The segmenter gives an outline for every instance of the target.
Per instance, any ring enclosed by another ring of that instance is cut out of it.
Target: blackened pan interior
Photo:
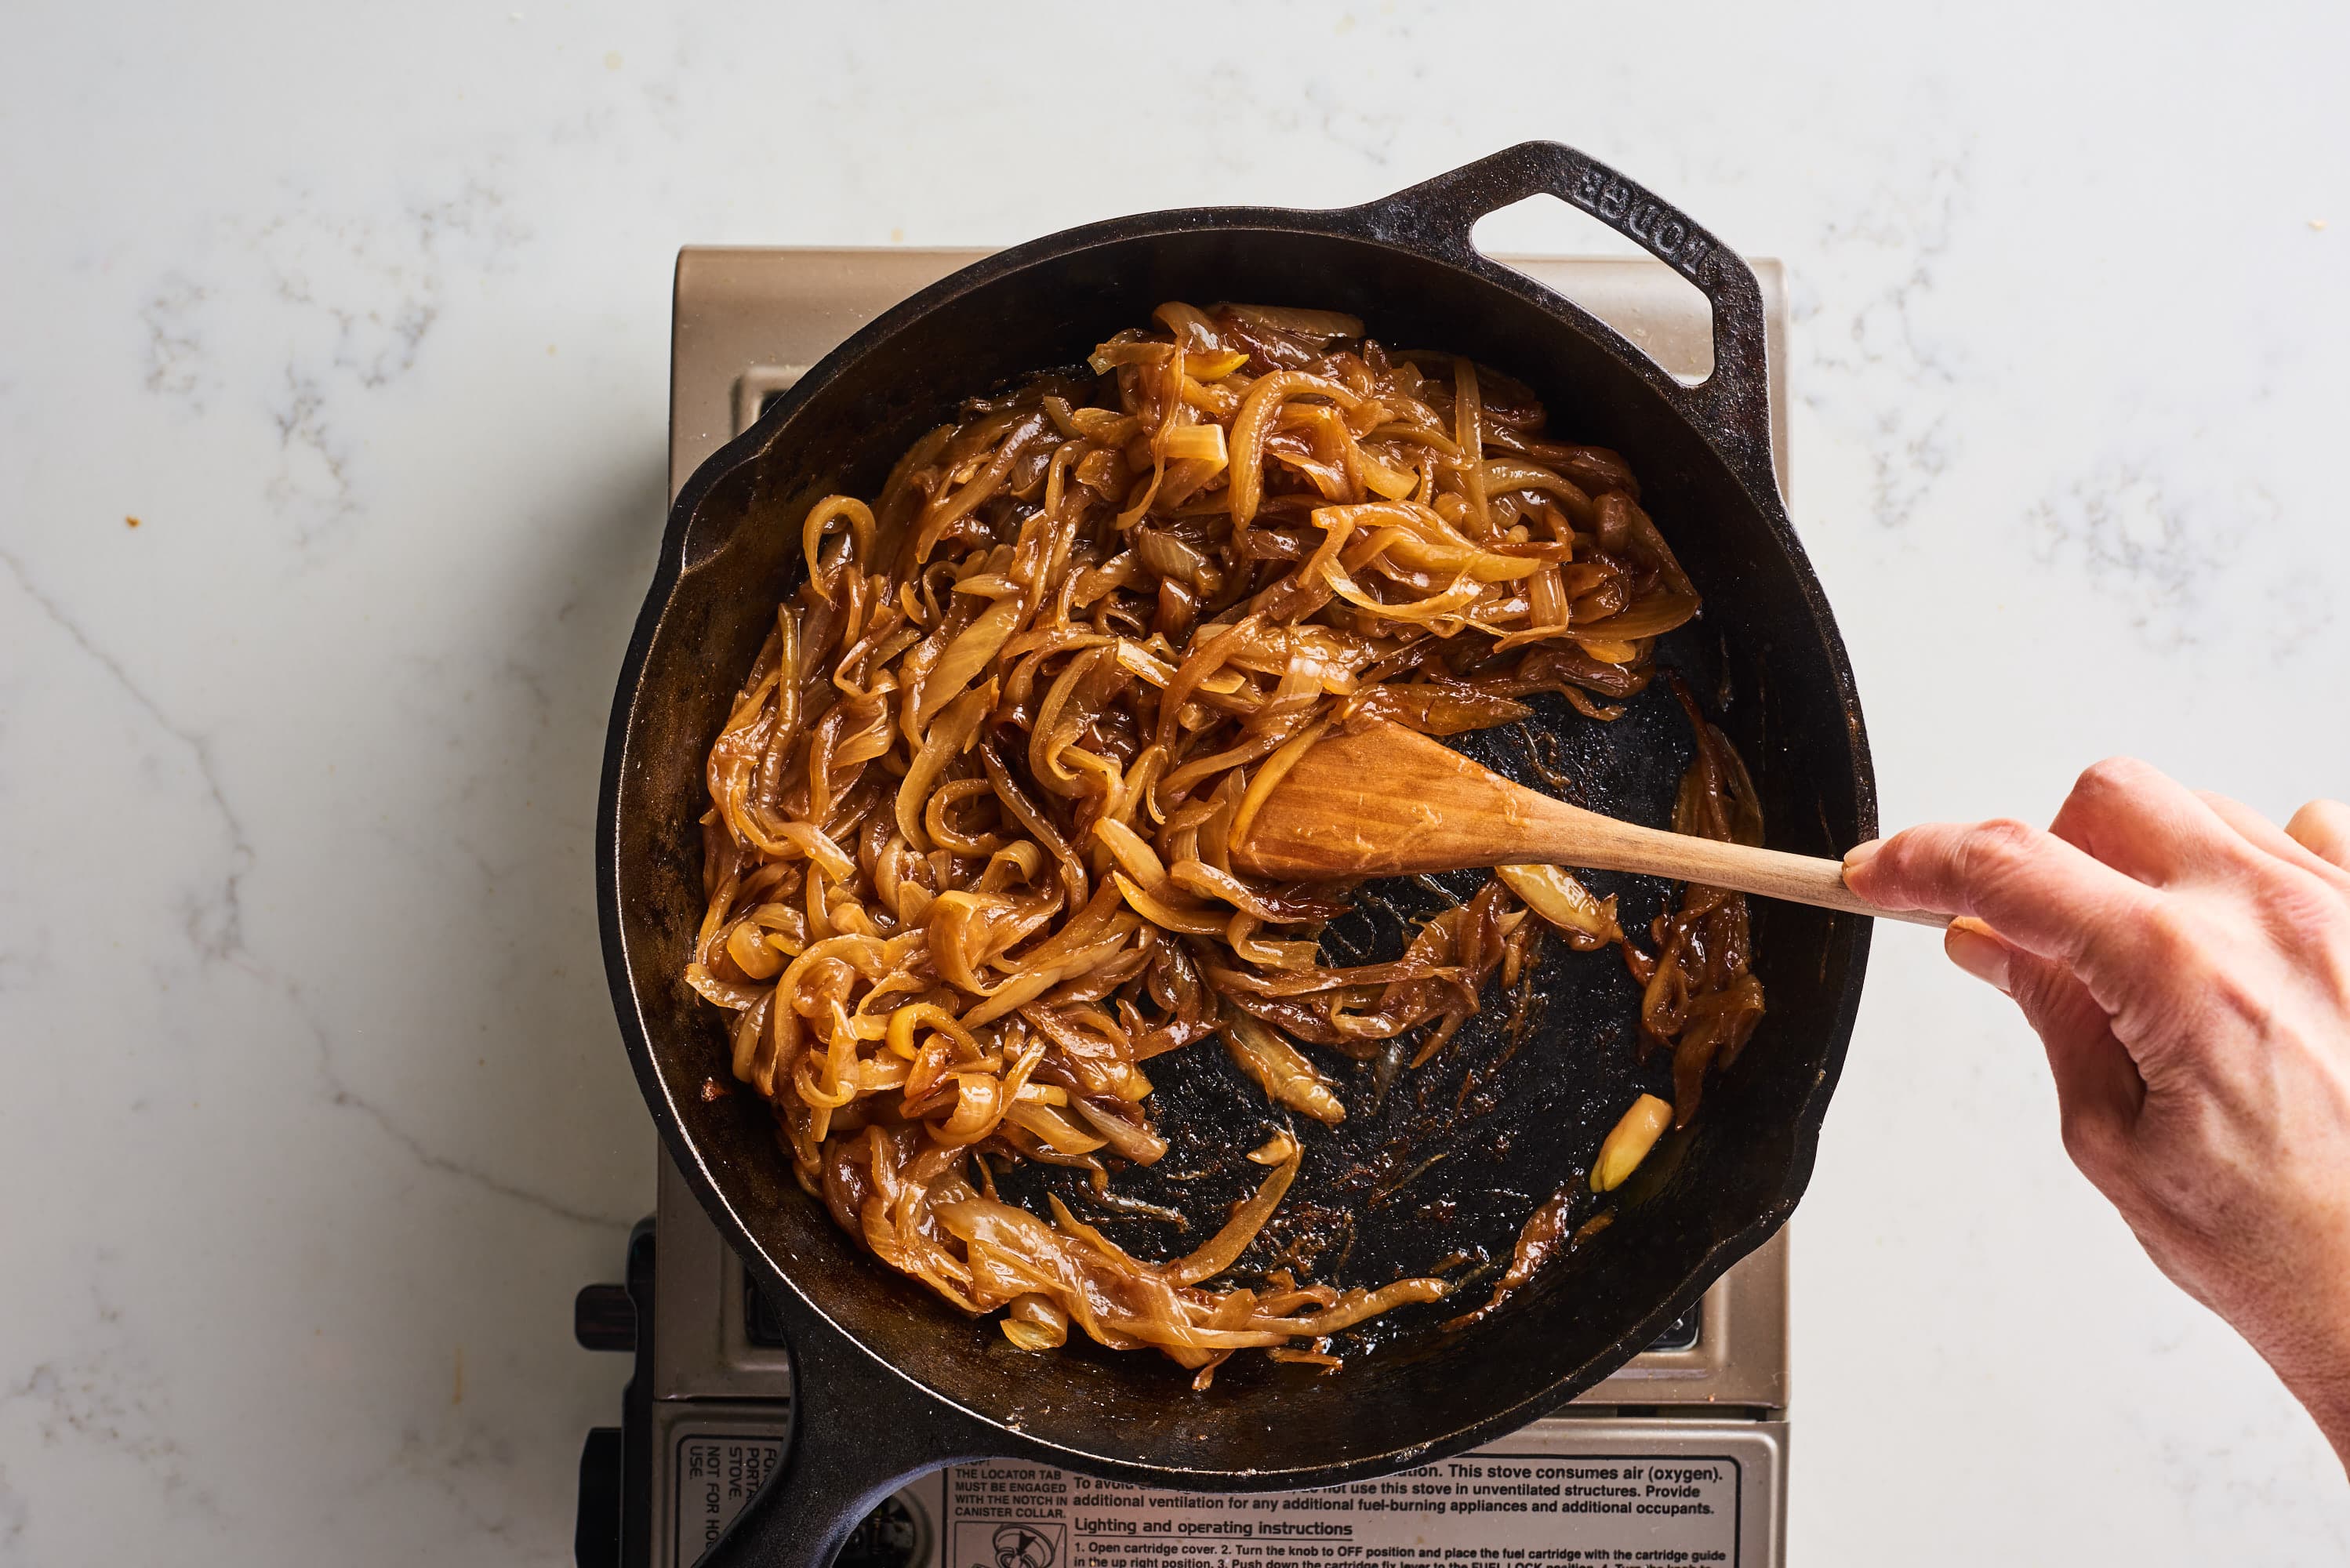
[[[871,495],[897,454],[960,400],[1038,368],[1069,363],[1167,298],[1288,304],[1353,311],[1383,343],[1463,351],[1532,385],[1561,435],[1620,449],[1707,603],[1704,619],[1665,649],[1722,718],[1758,779],[1774,847],[1829,855],[1875,830],[1867,760],[1840,647],[1773,495],[1752,494],[1673,402],[1666,384],[1544,297],[1372,238],[1312,230],[1309,215],[1250,213],[1139,220],[1025,248],[974,286],[946,286],[843,348],[686,490],[669,545],[690,565],[639,631],[642,670],[625,711],[610,855],[639,1068],[673,1150],[762,1274],[777,1273],[834,1323],[941,1397],[1092,1467],[1175,1483],[1272,1487],[1407,1462],[1511,1429],[1596,1382],[1652,1340],[1725,1267],[1768,1236],[1801,1195],[1858,994],[1866,922],[1758,900],[1754,940],[1771,1012],[1690,1133],[1664,1143],[1620,1199],[1616,1222],[1471,1331],[1447,1334],[1434,1322],[1484,1294],[1490,1273],[1451,1303],[1384,1326],[1385,1345],[1334,1377],[1244,1355],[1202,1396],[1155,1353],[1024,1355],[865,1255],[792,1180],[765,1109],[746,1091],[705,1102],[705,1080],[727,1081],[724,1021],[678,979],[703,909],[698,857],[703,759],[740,680],[798,574],[797,524],[810,501],[833,490]],[[1283,1224],[1355,1231],[1340,1279],[1369,1284],[1479,1247],[1504,1261],[1518,1223],[1548,1191],[1580,1172],[1634,1089],[1665,1082],[1663,1059],[1635,1060],[1636,993],[1614,954],[1572,955],[1552,946],[1539,1018],[1509,1062],[1495,1002],[1434,1066],[1399,1080],[1381,1108],[1331,1134],[1304,1123],[1310,1155]],[[1258,1170],[1237,1160],[1278,1119],[1210,1044],[1150,1064],[1175,1149],[1157,1172],[1122,1172],[1118,1189],[1190,1210],[1190,1238],[1156,1220],[1122,1220],[1110,1231],[1147,1255],[1190,1246]],[[1660,680],[1618,724],[1596,724],[1550,703],[1539,719],[1586,805],[1661,823],[1690,747],[1688,730]],[[1481,755],[1531,782],[1522,738],[1501,732],[1476,739]],[[1663,884],[1596,877],[1642,921],[1661,905]],[[1371,1098],[1368,1068],[1343,1076],[1350,1106]],[[1393,940],[1368,917],[1348,928],[1359,941]]]

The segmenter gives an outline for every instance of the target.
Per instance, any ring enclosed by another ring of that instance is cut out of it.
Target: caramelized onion
[[[1193,1252],[1165,1266],[1166,1276],[1182,1284],[1195,1284],[1227,1271],[1266,1223],[1294,1179],[1302,1160],[1302,1150],[1293,1143],[1289,1153],[1269,1173],[1255,1194],[1236,1207],[1225,1226]]]
[[[1046,1295],[1032,1293],[1016,1297],[1011,1303],[1003,1321],[1003,1332],[1007,1339],[1023,1350],[1035,1351],[1057,1347],[1066,1343],[1069,1323],[1068,1314]]]
[[[1326,1336],[1446,1288],[1432,1278],[1343,1289],[1274,1272],[1228,1285],[1315,1152],[1285,1130],[1247,1156],[1268,1173],[1204,1243],[1168,1262],[1131,1255],[1053,1199],[1050,1220],[1000,1199],[994,1176],[1014,1159],[1083,1169],[1107,1210],[1185,1220],[1113,1185],[1168,1153],[1144,1063],[1215,1034],[1271,1105],[1332,1125],[1347,1114],[1315,1053],[1427,1061],[1477,1012],[1487,981],[1521,982],[1541,917],[1578,947],[1624,941],[1613,910],[1555,867],[1505,867],[1470,900],[1420,922],[1394,961],[1341,966],[1322,960],[1322,928],[1350,907],[1351,888],[1275,884],[1236,870],[1228,849],[1294,764],[1331,731],[1380,719],[1445,736],[1523,720],[1544,691],[1604,721],[1653,678],[1655,639],[1699,613],[1698,599],[1617,453],[1554,440],[1528,388],[1455,355],[1388,353],[1352,317],[1306,308],[1168,304],[1073,369],[973,401],[912,445],[872,497],[826,496],[797,519],[806,581],[783,606],[705,761],[704,917],[682,978],[733,1020],[730,1070],[772,1104],[797,1178],[875,1257],[1038,1352],[1079,1331],[1108,1347],[1159,1349],[1205,1383],[1226,1356],[1253,1348],[1335,1369]],[[1642,988],[1643,1038],[1672,1045],[1677,1114],[1685,1121],[1706,1075],[1741,1050],[1761,1012],[1742,898],[1698,888],[1652,929],[1654,956],[1622,944]],[[1674,811],[1677,827],[1751,842],[1761,836],[1752,781],[1690,703],[1700,753]]]
[[[1222,1032],[1232,1058],[1274,1103],[1289,1106],[1332,1126],[1345,1119],[1346,1111],[1326,1080],[1301,1052],[1259,1019],[1235,1007],[1227,1007]]]
[[[1534,912],[1559,929],[1573,945],[1588,951],[1621,940],[1623,934],[1616,916],[1616,898],[1597,899],[1564,868],[1547,865],[1509,865],[1495,867],[1495,875]]]
[[[1640,1024],[1648,1041],[1671,1044],[1675,1127],[1686,1127],[1697,1113],[1706,1077],[1734,1062],[1765,1012],[1762,988],[1752,971],[1747,901],[1743,894],[1691,884],[1676,909],[1657,919],[1650,934],[1659,949],[1646,976],[1636,961],[1635,976],[1645,980]],[[1686,683],[1675,677],[1672,686],[1697,738],[1697,750],[1677,792],[1674,831],[1752,845],[1762,842],[1762,816],[1752,781],[1726,734],[1705,720]]]

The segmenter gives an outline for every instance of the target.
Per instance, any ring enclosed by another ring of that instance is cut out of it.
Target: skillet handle
[[[1740,255],[1676,207],[1589,156],[1555,141],[1520,143],[1371,203],[1363,209],[1383,235],[1419,248],[1433,248],[1450,259],[1505,281],[1522,281],[1476,250],[1470,236],[1481,217],[1531,196],[1547,193],[1587,213],[1675,269],[1703,293],[1711,306],[1714,357],[1711,375],[1695,389],[1671,384],[1681,402],[1727,452],[1775,493],[1767,386],[1767,338],[1760,287],[1753,272]]]
[[[963,1412],[927,1393],[863,1348],[785,1289],[775,1292],[785,1318],[794,1378],[790,1438],[784,1459],[700,1561],[700,1568],[828,1568],[858,1523],[893,1492],[931,1469],[986,1458],[1005,1447],[1003,1438]]]

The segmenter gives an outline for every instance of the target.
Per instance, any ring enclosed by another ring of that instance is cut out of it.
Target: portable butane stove
[[[1738,1264],[1659,1342],[1566,1408],[1471,1454],[1375,1481],[1280,1497],[1160,1492],[1018,1462],[962,1465],[922,1478],[871,1515],[839,1559],[839,1568],[1266,1568],[1303,1563],[1728,1564],[1775,1568],[1783,1562],[1787,1440],[1787,1263],[1783,1235]],[[579,1294],[575,1329],[583,1345],[635,1354],[621,1427],[595,1429],[583,1450],[577,1559],[583,1568],[690,1568],[781,1459],[790,1435],[792,1374],[782,1339],[744,1270],[662,1152],[656,1213],[631,1237],[625,1285],[591,1285]],[[962,251],[686,248],[679,256],[673,316],[671,491],[838,342],[890,306],[984,253]],[[1661,264],[1640,260],[1503,257],[1601,317],[1677,376],[1694,381],[1711,368],[1711,318],[1702,297]],[[1779,264],[1756,261],[1769,326],[1773,445],[1786,487],[1785,295]]]

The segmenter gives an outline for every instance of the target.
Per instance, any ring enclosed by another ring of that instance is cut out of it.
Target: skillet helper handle
[[[1002,1444],[990,1445],[980,1425],[924,1392],[808,1310],[785,1307],[793,1377],[791,1429],[785,1459],[699,1562],[702,1568],[829,1568],[858,1525],[889,1496],[919,1476],[944,1466],[985,1459]]]
[[[1537,140],[1517,144],[1370,204],[1369,211],[1415,242],[1437,246],[1483,273],[1513,275],[1476,251],[1470,235],[1479,218],[1531,196],[1548,194],[1588,213],[1679,272],[1708,298],[1712,313],[1713,369],[1705,382],[1679,393],[1711,436],[1743,465],[1750,482],[1759,477],[1775,493],[1767,380],[1767,336],[1759,282],[1744,259],[1680,210],[1603,163],[1561,143]]]

